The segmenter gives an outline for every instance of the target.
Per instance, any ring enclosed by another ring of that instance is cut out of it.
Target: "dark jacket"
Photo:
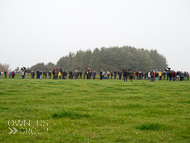
[[[184,77],[184,73],[180,73],[180,77],[184,78],[182,77]]]
[[[114,76],[118,75],[117,74],[116,70],[114,73]]]

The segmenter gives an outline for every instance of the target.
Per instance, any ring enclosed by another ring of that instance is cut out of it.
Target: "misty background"
[[[175,70],[190,71],[189,61],[190,45],[190,0],[135,0],[131,1],[127,0],[83,0],[79,1],[75,0],[70,1],[62,0],[58,0],[54,1],[50,0],[34,0],[30,1],[22,0],[0,0],[0,63],[5,64],[9,64],[11,69],[13,70],[17,67],[30,67],[40,62],[44,62],[46,64],[50,62],[56,64],[61,57],[68,55],[70,51],[74,53],[79,50],[94,50],[95,48],[119,46],[131,46],[137,48],[142,48],[150,50],[155,49],[167,59],[168,66]]]

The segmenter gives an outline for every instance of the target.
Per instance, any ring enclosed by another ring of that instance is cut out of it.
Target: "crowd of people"
[[[14,71],[8,72],[6,70],[2,73],[4,73],[5,78],[7,78],[7,73],[9,76],[9,78],[14,78],[15,76],[15,72]],[[2,71],[0,69],[0,77],[1,79],[1,75]]]
[[[189,80],[189,73],[185,71],[186,72],[170,70],[160,71],[155,71],[153,70],[144,72],[140,71],[132,71],[131,69],[127,70],[124,70],[124,68],[121,72],[120,70],[116,71],[107,71],[101,70],[100,72],[92,71],[89,67],[88,69],[83,71],[84,72],[76,71],[78,70],[66,72],[65,70],[59,69],[57,66],[52,72],[50,71],[43,71],[38,69],[36,72],[32,70],[33,71],[29,72],[31,74],[31,78],[35,78],[40,79],[44,78],[55,79],[68,79],[66,78],[73,79],[96,79],[98,74],[100,80],[105,79],[117,79],[121,80],[123,78],[124,81],[128,81],[126,80],[130,79],[131,83],[133,79],[141,80],[142,79],[149,80],[152,82],[160,80],[165,80],[176,81],[180,80],[181,81],[185,80]],[[7,71],[4,71],[4,75],[6,79],[7,77],[7,73],[9,76],[9,78],[14,78],[15,74],[15,72],[13,71],[8,73]],[[21,71],[22,79],[25,79],[26,70],[24,67]],[[0,71],[0,79],[1,77],[1,69]]]

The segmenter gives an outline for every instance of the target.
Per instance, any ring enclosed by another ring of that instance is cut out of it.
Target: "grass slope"
[[[23,80],[18,77],[15,79],[0,79],[0,142],[87,142],[160,142],[182,142],[187,143],[190,139],[190,85],[190,81],[176,82],[164,81],[152,82],[141,80],[135,80],[131,83],[118,80],[54,80],[44,79],[40,80],[27,78]],[[10,133],[9,127],[13,130],[13,126],[19,131],[14,134]],[[26,125],[18,123],[26,120]],[[33,131],[28,131],[31,127]],[[38,124],[35,122],[42,122]]]

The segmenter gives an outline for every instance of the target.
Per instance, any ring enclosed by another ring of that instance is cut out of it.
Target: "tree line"
[[[103,69],[106,71],[112,71],[126,69],[131,69],[134,71],[147,71],[153,69],[157,69],[164,70],[167,66],[167,61],[165,57],[157,52],[157,50],[146,50],[142,48],[140,49],[128,46],[124,46],[122,47],[113,47],[107,48],[103,47],[99,49],[95,48],[93,51],[89,50],[84,51],[80,50],[75,53],[69,53],[69,55],[61,57],[56,64],[51,63],[51,62],[46,65],[43,63],[39,63],[31,67],[30,70],[35,70],[39,69],[45,71],[51,70],[55,68],[56,67],[58,67],[67,71],[74,70],[82,71],[85,70],[90,67],[93,71],[101,71],[99,70]]]

